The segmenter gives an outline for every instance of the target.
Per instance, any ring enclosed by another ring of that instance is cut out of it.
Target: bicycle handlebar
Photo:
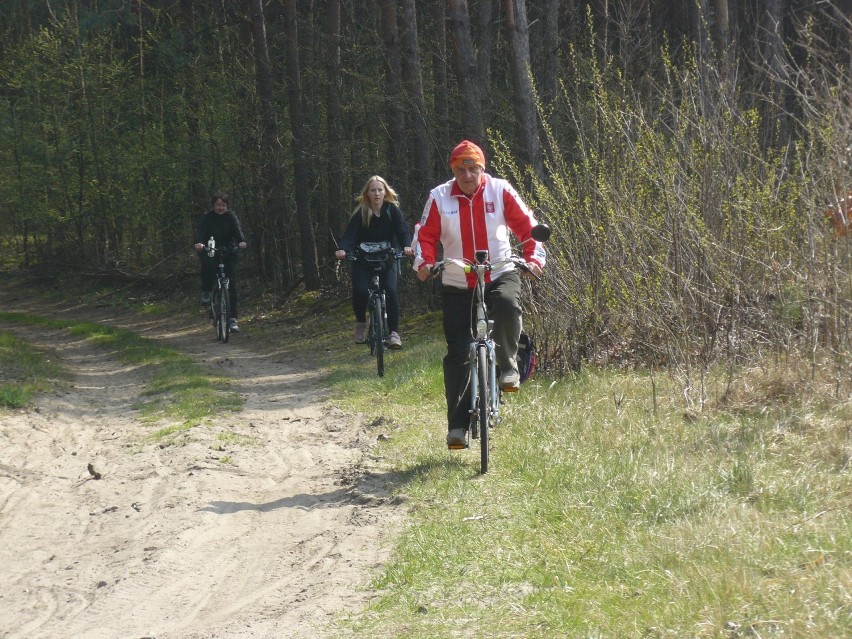
[[[385,251],[370,253],[355,251],[346,252],[344,260],[354,262],[361,260],[362,261],[370,263],[383,262],[393,259],[398,259],[408,257],[403,250],[391,248]],[[367,258],[367,256],[371,255],[377,258],[372,260]]]
[[[235,255],[240,251],[238,245],[233,245],[222,247],[210,246],[208,243],[203,250],[207,253],[208,257],[212,258],[218,255],[223,257]]]
[[[450,258],[446,258],[433,265],[430,269],[430,273],[433,277],[445,269],[448,264],[463,269],[465,273],[483,271],[481,272],[491,271],[507,264],[512,263],[521,270],[526,272],[537,281],[542,277],[532,272],[525,260],[517,255],[512,255],[508,257],[493,261],[487,261],[480,263],[466,259]]]

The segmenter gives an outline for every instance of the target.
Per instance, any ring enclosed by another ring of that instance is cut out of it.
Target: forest
[[[559,372],[595,363],[669,367],[681,374],[688,403],[703,402],[702,376],[717,361],[735,365],[761,355],[801,352],[842,366],[848,356],[852,315],[852,226],[852,3],[848,0],[376,0],[3,0],[0,4],[0,235],[3,268],[167,283],[197,268],[191,247],[195,221],[217,189],[226,191],[251,240],[243,271],[267,283],[282,296],[335,286],[332,252],[367,177],[382,174],[397,191],[410,225],[418,219],[429,188],[451,177],[446,158],[457,141],[470,138],[485,148],[490,173],[511,179],[538,217],[553,228],[546,280],[528,291],[529,328],[536,334],[544,364]]]

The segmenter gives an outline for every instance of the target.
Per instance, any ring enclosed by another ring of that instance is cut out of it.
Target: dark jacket
[[[211,236],[214,238],[217,247],[229,247],[246,241],[237,215],[232,211],[228,211],[221,215],[210,209],[202,215],[198,223],[196,233],[196,243],[206,244]]]
[[[359,244],[363,242],[372,242],[387,241],[398,248],[408,247],[411,243],[411,237],[410,232],[399,208],[392,203],[384,202],[378,217],[372,216],[368,227],[363,226],[360,210],[356,211],[351,217],[343,237],[339,244],[339,248],[349,253]]]

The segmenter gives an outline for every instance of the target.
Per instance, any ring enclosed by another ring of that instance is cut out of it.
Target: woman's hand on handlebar
[[[405,256],[409,257],[413,257],[414,255],[414,249],[409,246],[405,246],[403,250]]]
[[[194,246],[195,250],[200,252],[201,251],[205,248],[205,245],[202,243],[196,243]]]
[[[246,249],[247,247],[247,242],[240,242],[237,246],[241,249]]]
[[[335,253],[335,255],[336,259],[341,260],[346,259],[347,256],[346,251],[342,250],[343,249],[338,249]]]

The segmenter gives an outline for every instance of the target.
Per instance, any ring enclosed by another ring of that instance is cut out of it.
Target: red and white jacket
[[[443,248],[443,257],[474,261],[475,250],[488,250],[491,262],[511,255],[510,230],[522,244],[524,259],[544,267],[546,256],[543,246],[531,238],[531,230],[537,223],[533,215],[508,181],[485,174],[477,192],[471,197],[463,193],[454,178],[430,191],[420,222],[416,227],[412,246],[416,252],[413,267],[416,272],[425,264],[436,264],[439,241]],[[451,267],[444,270],[442,277],[443,284],[460,288],[474,288],[476,280],[475,273],[465,274],[461,269]],[[486,274],[486,282],[493,281],[516,267],[510,262]]]

